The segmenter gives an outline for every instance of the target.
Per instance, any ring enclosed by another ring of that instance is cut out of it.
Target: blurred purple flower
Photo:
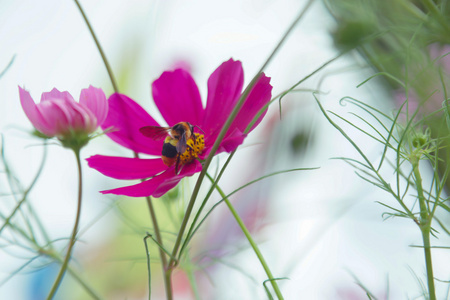
[[[440,108],[445,99],[445,95],[442,91],[442,84],[446,84],[448,81],[448,76],[444,76],[440,79],[433,77],[436,73],[435,72],[427,73],[422,70],[418,73],[424,73],[423,77],[416,79],[417,82],[413,82],[410,87],[407,96],[404,89],[398,89],[393,91],[393,96],[396,107],[400,107],[408,98],[408,112],[410,116],[419,110],[419,117],[433,112]],[[450,45],[436,43],[429,45],[428,50],[429,58],[435,62],[435,67],[441,67],[446,74],[450,74]],[[406,104],[402,109],[406,110]]]
[[[207,106],[203,108],[198,88],[189,72],[183,69],[165,72],[152,84],[152,91],[154,102],[168,125],[172,126],[180,122],[187,122],[200,128],[204,136],[204,149],[197,156],[203,160],[209,153],[220,131],[241,95],[243,84],[243,71],[241,62],[230,59],[222,64],[213,72],[208,81],[208,89]],[[202,170],[202,164],[195,159],[185,162],[178,174],[175,171],[175,166],[166,167],[161,158],[145,159],[96,155],[88,159],[89,166],[110,177],[126,180],[135,179],[149,179],[134,185],[108,190],[102,192],[136,197],[147,196],[159,197],[177,185],[182,178],[192,175]],[[121,145],[139,153],[161,156],[164,140],[153,140],[144,136],[139,129],[146,126],[160,126],[143,108],[127,96],[116,93],[109,98],[109,113],[102,127],[114,129],[106,135]],[[260,110],[270,101],[272,88],[269,78],[262,74],[249,94],[245,102],[222,141],[216,154],[235,150],[243,141],[246,136],[243,132]],[[264,116],[265,111],[252,126],[251,131],[257,126]]]
[[[450,73],[450,45],[444,44],[434,43],[429,46],[428,49],[430,57],[433,60],[438,59],[437,62],[440,66],[442,66],[445,72]]]
[[[408,95],[408,98],[407,96],[403,89],[398,89],[393,91],[393,95],[395,106],[399,108],[403,105],[402,110],[406,111],[407,106],[409,115],[412,115],[417,110],[419,102],[418,97],[414,91],[410,91]],[[408,100],[408,103],[405,103],[406,100]]]

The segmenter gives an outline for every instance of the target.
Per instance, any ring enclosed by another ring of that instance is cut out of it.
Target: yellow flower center
[[[184,153],[180,154],[180,164],[183,165],[192,161],[197,158],[199,154],[201,154],[205,146],[204,139],[204,134],[194,133],[194,137],[192,137],[188,140],[187,141],[187,145],[186,150]]]

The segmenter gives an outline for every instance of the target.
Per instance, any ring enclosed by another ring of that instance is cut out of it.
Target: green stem
[[[47,141],[44,141],[44,146],[43,157],[41,163],[37,172],[28,188],[24,192],[21,199],[11,213],[5,220],[3,224],[0,229],[0,235],[4,228],[9,225],[11,220],[25,202],[27,199],[28,195],[31,191],[40,176],[41,173],[45,164],[46,159],[47,155]],[[3,161],[5,169],[5,173],[8,174],[8,181],[11,186],[12,178],[12,173],[8,165],[4,156],[4,149],[2,146],[1,151],[2,162]],[[12,190],[13,194],[15,192]]]
[[[148,299],[150,300],[151,298],[151,269],[150,260],[150,256],[147,243],[147,239],[151,236],[149,235],[148,235],[143,239],[146,253],[147,261],[148,280],[148,284],[149,292]]]
[[[413,166],[413,171],[418,195],[418,199],[420,208],[420,223],[419,227],[422,233],[423,242],[425,259],[427,273],[427,277],[429,297],[430,300],[436,300],[433,271],[432,263],[431,250],[430,236],[431,226],[431,218],[428,212],[422,184],[422,180],[419,168],[419,158],[413,157],[411,161]]]
[[[399,3],[405,10],[418,19],[423,22],[426,22],[428,19],[427,15],[421,10],[413,3],[409,1],[399,1]]]
[[[431,248],[430,237],[430,230],[428,227],[428,230],[422,229],[422,235],[424,247],[424,251],[426,266],[429,295],[429,299],[432,300],[436,300],[436,295],[435,291],[434,280],[432,264]]]
[[[177,263],[174,258],[176,258],[187,224],[202,183],[208,168],[225,135],[244,103],[251,90],[261,75],[263,71],[281,47],[288,36],[292,31],[303,16],[309,7],[315,0],[309,0],[295,20],[294,20],[263,65],[251,81],[242,94],[226,121],[216,139],[212,147],[208,156],[205,160],[202,169],[195,185],[182,222],[173,248],[172,255],[169,262],[168,268],[165,275],[169,277],[173,269]]]
[[[74,269],[69,266],[67,268],[67,272],[71,274],[74,279],[79,283],[92,298],[98,300],[102,299],[93,289],[93,288],[88,285]],[[63,261],[60,256],[52,251],[54,250],[46,251],[41,250],[40,252],[49,257],[53,259],[63,265]]]
[[[195,231],[195,226],[200,216],[202,211],[214,189],[216,184],[217,184],[236,151],[235,149],[228,157],[224,165],[220,171],[216,179],[208,192],[196,214],[191,224],[185,240],[182,245],[178,255],[178,259],[180,258],[183,252],[187,245],[190,241]],[[292,91],[299,85],[308,79],[331,63],[340,57],[345,53],[341,53],[320,66],[320,67],[302,79],[289,89],[272,98],[257,114],[247,127],[244,132],[244,134],[247,134],[262,114],[268,107],[272,103],[279,98],[281,108],[281,98],[287,94]]]
[[[183,243],[179,252],[178,259],[180,259],[182,254],[192,238],[195,232],[196,224],[206,204],[214,190],[215,186],[220,180],[223,174],[229,163],[233,157],[236,151],[235,149],[228,157],[225,163],[219,173],[215,181],[212,181],[212,185],[210,188],[201,205],[197,211],[188,231],[185,241]]]
[[[422,3],[438,21],[444,29],[448,32],[450,31],[447,21],[440,11],[439,12],[439,8],[436,5],[432,0],[423,0]]]
[[[164,285],[165,286],[166,298],[168,300],[172,300],[173,298],[171,278],[166,276],[166,272],[168,264],[166,255],[164,252],[162,239],[159,227],[153,205],[150,197],[146,197],[147,203],[149,210],[157,242],[159,243],[158,248],[159,248],[160,258],[162,266]],[[136,157],[139,154],[135,153]],[[149,290],[151,288],[149,285]]]
[[[106,68],[112,85],[115,92],[118,93],[119,91],[116,81],[109,63],[99,41],[96,36],[92,27],[78,0],[74,0],[83,17],[84,20],[92,36]],[[166,299],[171,300],[173,296],[172,295],[171,281],[165,274],[168,265],[167,263],[167,259],[163,250],[160,247],[160,257],[162,265],[164,275],[164,279],[166,294]],[[156,239],[161,246],[163,245],[161,236],[155,213],[150,197],[146,197],[147,202],[149,209],[155,233]],[[134,153],[135,157],[139,157],[135,151]]]
[[[243,221],[226,195],[218,185],[214,186],[224,200],[230,211],[237,222],[239,226],[249,242],[259,260],[267,275],[278,298],[279,299],[284,299],[279,288],[275,278],[274,278],[270,269],[262,254]]]
[[[30,213],[37,225],[40,230],[40,232],[48,245],[50,249],[48,250],[43,250],[41,246],[37,243],[36,239],[32,236],[27,235],[24,231],[17,227],[15,227],[13,223],[9,223],[9,221],[14,213],[10,215],[9,219],[7,223],[11,226],[13,230],[31,243],[38,252],[45,255],[63,265],[63,260],[54,250],[47,233],[34,209],[28,202],[29,208]],[[78,273],[69,266],[68,266],[67,270],[74,278],[86,291],[92,298],[98,300],[102,298],[96,294],[96,293],[81,277]],[[23,192],[23,198],[20,202],[21,205],[27,196],[34,186],[42,171],[45,164],[47,153],[47,141],[44,141],[44,146],[43,157],[41,163],[37,172],[32,182],[28,188]],[[2,156],[7,175],[8,173],[12,179],[14,176],[11,172],[2,152]]]
[[[78,183],[79,181],[78,190],[78,200],[76,216],[75,222],[72,233],[69,243],[67,253],[62,265],[62,266],[50,292],[46,300],[53,299],[60,284],[61,283],[68,266],[69,261],[76,241],[76,237],[78,230],[79,222],[81,214],[82,194],[82,173],[80,157],[80,149],[74,149],[74,153],[75,153],[78,171]]]
[[[78,0],[74,0],[77,6],[85,21],[86,25],[87,25],[92,37],[93,37],[94,41],[101,56],[104,64],[107,70],[112,85],[115,92],[118,93],[118,88],[111,68],[104,52],[101,46],[87,17]]]

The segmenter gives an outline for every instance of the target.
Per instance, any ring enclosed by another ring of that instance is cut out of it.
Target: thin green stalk
[[[430,224],[428,222],[428,212],[426,203],[426,199],[424,195],[424,192],[422,184],[422,180],[419,168],[419,159],[414,157],[411,160],[411,161],[413,168],[413,172],[414,174],[418,197],[420,209],[420,214],[421,218],[420,222],[421,226],[426,227],[430,227]]]
[[[174,259],[177,255],[189,218],[202,183],[211,162],[220,144],[232,123],[240,110],[251,90],[261,75],[263,71],[281,47],[284,42],[300,20],[314,0],[309,0],[300,13],[290,26],[265,62],[261,68],[253,78],[242,94],[234,108],[230,114],[217,137],[215,142],[212,147],[208,156],[205,160],[202,170],[194,187],[192,195],[187,207],[186,212],[179,230],[176,241],[174,245],[171,258],[166,272],[170,274],[166,275],[169,276],[177,263]]]
[[[225,135],[232,122],[236,116],[240,108],[243,104],[249,93],[251,88],[255,84],[258,77],[260,76],[255,76],[240,98],[234,109],[227,120],[217,138],[210,152],[203,165],[203,167],[195,186],[189,202],[177,236],[176,242],[175,242],[172,253],[172,257],[169,262],[168,270],[166,272],[171,273],[173,268],[178,263],[172,258],[176,257],[188,222],[191,214],[199,191],[207,170],[211,162],[213,157]]]
[[[427,273],[427,277],[429,297],[430,300],[436,300],[433,271],[432,263],[431,250],[430,236],[431,226],[431,219],[427,207],[422,184],[422,180],[419,168],[419,160],[417,157],[413,157],[411,162],[413,166],[413,171],[418,195],[418,199],[420,208],[420,224],[419,226],[422,233],[423,242],[426,267]]]
[[[22,198],[16,205],[16,206],[11,213],[5,220],[3,224],[0,229],[0,235],[4,228],[9,225],[11,220],[25,202],[27,199],[28,195],[31,191],[40,176],[41,173],[45,164],[47,153],[47,143],[45,140],[44,145],[43,157],[37,172],[28,188],[23,192]],[[1,150],[1,154],[3,162],[4,162],[5,172],[10,175],[12,173],[11,172],[4,156],[4,149],[2,146]],[[11,179],[7,181],[11,182]],[[14,191],[11,192],[14,193]]]
[[[413,3],[409,1],[399,1],[400,5],[402,5],[406,12],[408,12],[412,15],[420,20],[420,21],[425,22],[429,19],[428,18],[426,14],[421,10]]]
[[[212,181],[212,185],[209,190],[206,196],[198,210],[191,224],[187,234],[186,238],[181,247],[178,258],[179,259],[190,241],[192,238],[195,232],[195,226],[209,198],[214,190],[215,186],[220,180],[224,172],[235,153],[236,151],[235,149],[228,157],[224,165],[220,171],[215,181]]]
[[[436,295],[435,291],[434,280],[432,264],[431,248],[430,237],[430,230],[429,228],[427,229],[422,229],[422,235],[424,247],[424,252],[426,265],[427,273],[427,277],[429,293],[429,299],[432,300],[436,300]]]
[[[225,202],[236,221],[249,242],[260,262],[263,267],[274,290],[279,300],[280,299],[284,299],[279,288],[277,283],[268,265],[263,256],[256,243],[253,239],[250,233],[245,225],[243,221],[226,195],[218,185],[214,186]]]
[[[82,15],[85,22],[88,27],[92,37],[102,58],[104,64],[106,68],[112,85],[115,92],[118,94],[119,90],[115,80],[112,69],[108,61],[99,41],[96,36],[92,27],[87,17],[78,0],[74,0],[79,10]],[[166,270],[168,265],[166,256],[163,250],[160,247],[159,251],[163,270],[166,295],[167,300],[171,300],[173,298],[172,293],[171,282],[170,277],[165,276]],[[156,238],[157,242],[162,246],[163,244],[155,212],[150,197],[146,197]],[[135,157],[140,157],[135,151],[134,153]]]
[[[151,271],[150,260],[150,256],[147,243],[147,239],[151,236],[149,235],[143,238],[146,252],[147,261],[148,279],[148,286],[149,290],[148,299],[150,300],[151,298]]]
[[[69,272],[73,277],[86,291],[92,298],[98,300],[102,299],[93,289],[93,288],[88,285],[74,269],[69,266],[67,268],[67,272]],[[48,251],[45,251],[41,249],[40,252],[45,255],[53,259],[59,263],[62,264],[64,262],[60,256],[56,253],[52,249]]]
[[[450,29],[446,19],[445,18],[439,10],[439,9],[436,5],[432,0],[423,0],[422,3],[429,11],[438,21],[444,29],[448,32],[450,31]]]
[[[76,216],[75,222],[72,233],[69,243],[67,253],[60,270],[48,296],[46,300],[53,299],[60,284],[61,283],[68,266],[69,261],[76,241],[76,237],[78,230],[79,222],[81,214],[82,194],[82,173],[80,157],[80,149],[74,149],[74,153],[75,153],[78,171],[78,183],[79,181],[78,190],[78,200]]]
[[[35,211],[30,203],[26,203],[31,207],[29,207],[30,213],[40,230],[40,232],[47,243],[49,247],[49,250],[43,250],[41,246],[37,243],[36,239],[32,236],[27,235],[24,231],[17,227],[12,223],[7,222],[15,232],[21,234],[23,238],[29,241],[39,253],[43,254],[53,259],[62,265],[63,264],[63,260],[54,250],[47,233]],[[78,273],[69,266],[68,266],[67,270],[74,278],[86,291],[92,298],[98,300],[102,298],[96,294],[96,293],[81,277]],[[46,160],[47,153],[46,142],[44,142],[44,149],[42,161],[36,174],[32,182],[28,188],[24,191],[23,195],[23,199],[26,199],[28,194],[31,190],[35,184],[42,170]],[[8,166],[5,161],[5,169],[9,170]],[[20,200],[21,203],[23,200]],[[11,218],[11,214],[9,218]],[[6,173],[10,174],[9,172]]]
[[[163,249],[163,243],[159,227],[153,205],[150,197],[146,197],[148,207],[153,225],[154,232],[156,237],[156,241],[160,244],[158,245],[163,273],[163,277],[166,295],[166,299],[169,300],[173,299],[171,280],[171,278],[166,276],[166,271],[168,264],[166,255]],[[150,296],[150,292],[151,288],[149,285],[149,298]],[[136,157],[139,154],[135,153]]]
[[[87,17],[78,0],[74,0],[77,6],[85,21],[86,25],[87,25],[92,37],[93,37],[95,43],[102,58],[104,64],[107,70],[112,85],[114,90],[117,94],[118,88],[111,68],[104,52],[101,46]]]
[[[229,163],[237,150],[233,150],[228,157],[224,165],[220,171],[215,181],[214,181],[196,214],[191,224],[185,240],[182,245],[178,255],[179,260],[184,250],[191,239],[195,231],[194,229],[203,209],[206,204],[216,185],[220,179]],[[345,52],[329,60],[311,73],[306,76],[289,89],[281,93],[274,97],[263,107],[260,110],[244,131],[244,134],[247,134],[259,118],[268,107],[272,103],[279,98],[280,104],[281,107],[281,101],[284,96],[295,89],[299,85],[324,68],[328,65],[342,56]]]

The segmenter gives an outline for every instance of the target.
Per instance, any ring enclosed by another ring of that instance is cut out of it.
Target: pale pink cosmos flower
[[[42,93],[41,100],[37,105],[33,100],[29,92],[19,86],[19,94],[22,107],[28,118],[36,129],[47,137],[56,137],[63,141],[80,138],[84,138],[95,131],[104,121],[108,113],[108,104],[104,93],[101,89],[90,86],[90,87],[81,91],[80,97],[80,101],[76,102],[68,92],[61,92],[55,88],[49,92]]]
[[[154,140],[143,135],[140,131],[141,127],[152,126],[161,126],[140,106],[136,102],[124,95],[116,93],[109,98],[109,112],[102,128],[113,128],[107,135],[117,143],[138,153],[160,156],[159,158],[147,159],[96,155],[88,159],[89,166],[110,177],[124,180],[141,179],[145,181],[134,185],[108,190],[101,192],[135,197],[148,196],[160,197],[177,185],[182,178],[192,175],[202,170],[202,165],[199,160],[195,159],[184,162],[177,174],[174,166],[166,166],[161,158],[164,140]],[[203,149],[197,153],[199,159],[204,159],[209,153],[220,131],[241,95],[243,86],[243,71],[241,62],[230,59],[222,64],[213,72],[208,81],[208,94],[206,107],[203,107],[198,88],[189,72],[183,69],[165,72],[152,85],[153,100],[169,127],[181,122],[186,122],[199,127],[195,132],[202,136]],[[270,101],[272,88],[269,78],[262,73],[245,101],[243,106],[223,139],[217,152],[230,152],[236,149],[243,141],[245,137],[244,131],[262,108]],[[266,109],[253,125],[252,130],[256,127],[265,115]]]

